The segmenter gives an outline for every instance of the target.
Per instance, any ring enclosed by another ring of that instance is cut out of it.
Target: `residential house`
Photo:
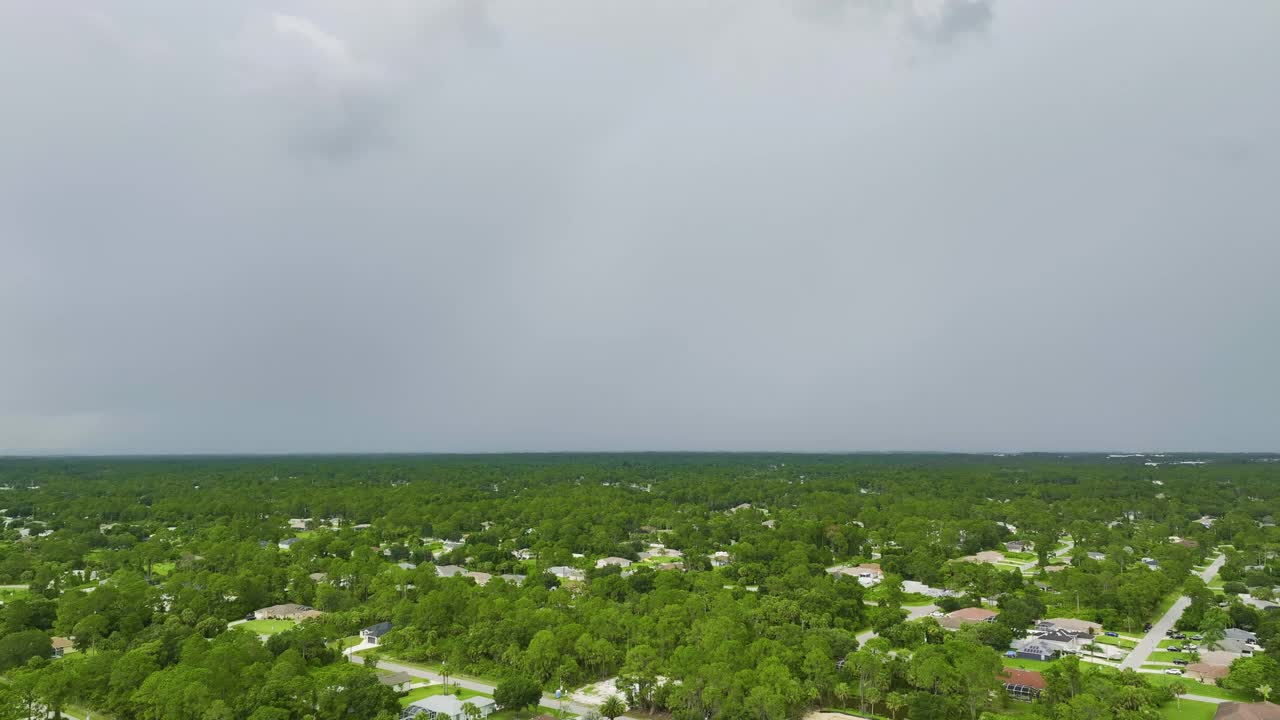
[[[1140,558],[1141,563],[1145,565],[1152,570],[1159,570],[1159,563],[1155,560],[1151,558],[1147,557]]]
[[[1097,623],[1074,618],[1051,618],[1036,624],[1040,629],[1056,629],[1071,633],[1082,638],[1090,638],[1102,632],[1102,626]]]
[[[1195,549],[1199,548],[1199,544],[1196,540],[1188,538],[1180,538],[1173,544],[1175,544],[1188,549]]]
[[[585,573],[583,570],[566,566],[553,566],[548,568],[547,572],[562,580],[579,581],[585,580]]]
[[[295,544],[299,541],[299,538],[288,538],[282,540],[277,543],[278,549],[288,550]]]
[[[417,565],[413,563],[405,561],[400,562],[396,566],[404,570],[412,570],[416,569]]]
[[[1280,720],[1280,706],[1269,702],[1253,703],[1233,702],[1219,703],[1213,720]]]
[[[1041,661],[1047,662],[1052,660],[1059,654],[1059,650],[1050,647],[1034,638],[1015,639],[1008,654],[1021,659]]]
[[[512,555],[517,559],[527,561],[536,559],[536,554],[528,548],[518,549],[519,550],[512,551]]]
[[[1003,562],[1005,558],[1002,552],[989,550],[987,551],[982,551],[976,554],[962,557],[958,560],[968,562],[993,564]]]
[[[709,555],[710,563],[713,568],[718,568],[725,567],[731,564],[731,557],[729,553],[725,551],[719,551]]]
[[[958,592],[943,588],[934,588],[914,580],[904,580],[902,583],[902,588],[905,593],[910,593],[919,594],[934,598],[957,596]]]
[[[436,566],[436,574],[440,577],[453,577],[465,573],[465,569],[460,566],[454,565],[442,565],[440,566]]]
[[[479,712],[479,717],[486,717],[496,710],[494,699],[480,696],[462,699],[452,695],[442,694],[427,697],[409,704],[401,711],[401,720],[468,720],[463,704],[472,704]]]
[[[621,568],[625,568],[631,565],[633,563],[629,559],[613,556],[598,559],[595,564],[596,569],[600,569],[611,566],[615,566]]]
[[[55,658],[62,658],[66,653],[74,650],[74,642],[71,638],[55,636],[51,638],[52,650],[52,656]]]
[[[1005,542],[1006,551],[1020,553],[1029,552],[1029,544],[1025,543],[1022,541],[1014,540],[1016,541]]]
[[[1226,677],[1229,672],[1229,666],[1209,664],[1202,662],[1189,664],[1185,669],[1186,675],[1202,683],[1211,684],[1215,684],[1217,680]]]
[[[253,612],[254,619],[279,619],[300,621],[317,617],[324,613],[309,606],[292,603],[288,603],[266,607]]]
[[[1238,640],[1253,644],[1257,643],[1256,633],[1238,628],[1232,628],[1227,628],[1224,632],[1224,638],[1234,640]]]
[[[1000,677],[1006,690],[1011,697],[1016,700],[1028,702],[1035,700],[1048,685],[1040,672],[1010,668],[1005,668]]]
[[[413,677],[404,672],[395,672],[397,673],[381,674],[378,675],[378,681],[385,686],[390,687],[395,693],[403,693],[408,691],[414,681]]]
[[[993,622],[998,615],[997,612],[985,608],[975,607],[969,607],[953,611],[938,619],[939,624],[948,629],[958,629],[967,624],[983,622]]]
[[[640,552],[638,556],[641,562],[655,559],[678,558],[683,557],[682,551],[666,547],[660,544],[650,544],[649,549],[645,551]]]
[[[1252,644],[1242,640],[1238,640],[1225,638],[1214,643],[1210,649],[1241,655],[1252,655],[1254,648]]]
[[[483,586],[488,584],[492,578],[492,574],[478,571],[469,571],[463,574],[474,580],[477,585]]]
[[[291,529],[298,530],[305,530],[311,518],[290,518],[287,523]]]
[[[365,628],[361,629],[359,634],[362,640],[367,643],[376,645],[379,644],[380,638],[392,629],[392,623],[388,621],[384,621]]]
[[[501,574],[501,579],[509,583],[518,585],[523,583],[527,576],[520,574]]]
[[[1100,552],[1094,551],[1087,552],[1087,557],[1092,560],[1098,561],[1102,561],[1106,558],[1105,554]]]
[[[314,582],[318,583],[326,581],[328,577],[326,573],[322,572],[313,572],[315,573],[310,573],[308,577]]]

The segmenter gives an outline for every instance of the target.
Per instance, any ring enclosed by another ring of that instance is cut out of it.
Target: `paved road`
[[[413,677],[433,683],[443,683],[443,677],[438,673],[386,660],[381,660],[376,664],[379,668],[393,672],[403,672]],[[493,694],[494,686],[482,682],[450,676],[449,680],[450,684],[489,695]],[[343,650],[352,662],[363,663],[365,659],[355,653],[375,647],[370,644],[362,643]],[[575,715],[583,715],[595,707],[565,700],[562,705],[565,710]],[[561,708],[561,702],[552,696],[544,695],[540,705],[551,708]]]
[[[1190,599],[1185,596],[1180,596],[1173,605],[1153,626],[1123,660],[1120,667],[1138,670],[1147,662],[1152,652],[1156,650],[1160,641],[1164,639],[1190,603]],[[1206,584],[1213,579],[1225,562],[1225,555],[1220,555],[1199,575]]]

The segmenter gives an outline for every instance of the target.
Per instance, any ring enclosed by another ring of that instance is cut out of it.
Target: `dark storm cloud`
[[[51,3],[24,0],[0,5],[0,63],[8,89],[0,152],[0,451],[274,451],[716,448],[734,449],[1041,448],[1273,449],[1280,443],[1277,261],[1280,88],[1272,80],[1280,6],[1259,2],[1224,8],[1184,0],[1122,4],[936,0],[830,3],[449,2],[297,0],[174,5],[161,0]]]

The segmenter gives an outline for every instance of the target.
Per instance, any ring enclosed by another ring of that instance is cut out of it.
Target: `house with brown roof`
[[[938,619],[939,624],[945,628],[954,630],[968,624],[984,622],[993,622],[998,615],[997,612],[985,608],[975,607],[957,609]]]
[[[1185,669],[1186,675],[1202,683],[1212,684],[1217,680],[1226,677],[1229,673],[1229,667],[1221,665],[1212,664],[1201,662],[1189,664]]]
[[[51,638],[51,641],[54,658],[62,658],[66,653],[75,650],[74,642],[71,638],[55,636]]]
[[[1039,697],[1040,693],[1047,687],[1047,682],[1039,672],[1006,667],[1000,675],[1000,679],[1009,695],[1016,700],[1029,702]]]
[[[1227,702],[1219,705],[1213,720],[1280,720],[1280,706],[1269,702],[1253,703]]]

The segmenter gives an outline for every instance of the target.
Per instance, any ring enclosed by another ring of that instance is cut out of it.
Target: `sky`
[[[1280,451],[1280,2],[1152,0],[266,0],[2,0],[0,16],[0,454],[96,453],[646,450],[1215,450]]]

